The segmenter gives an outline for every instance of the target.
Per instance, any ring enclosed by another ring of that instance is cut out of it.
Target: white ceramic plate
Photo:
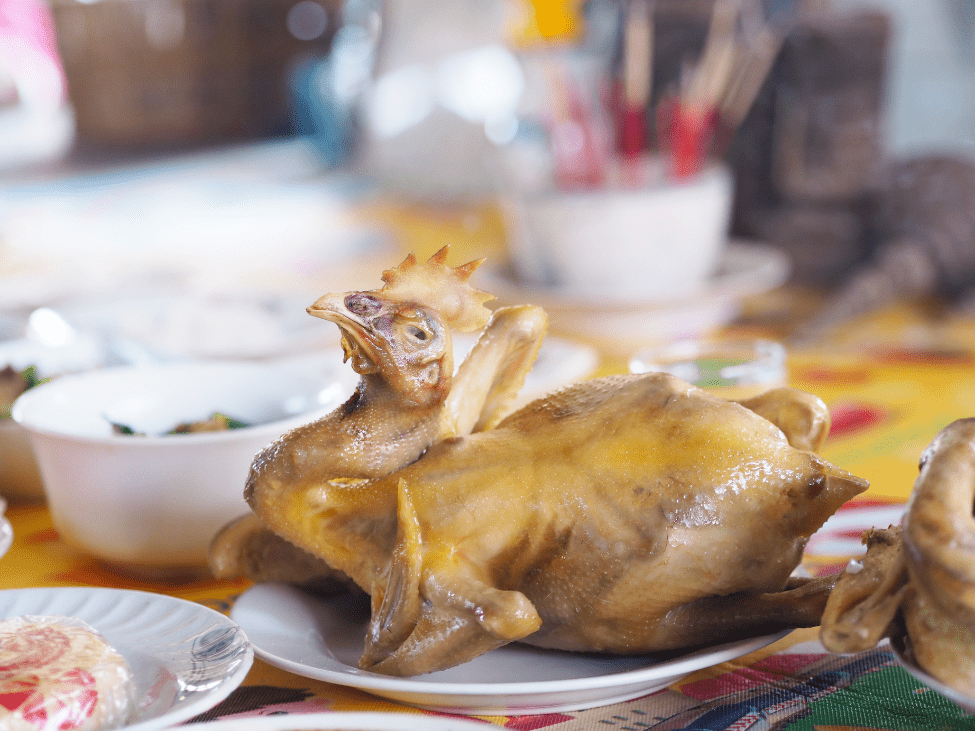
[[[268,663],[303,676],[356,688],[410,705],[450,713],[493,715],[548,713],[582,709],[615,703],[643,696],[667,686],[694,671],[739,657],[785,637],[786,632],[718,645],[661,662],[649,656],[628,657],[547,651],[518,644],[508,645],[455,668],[410,678],[390,677],[357,669],[369,615],[368,600],[345,596],[322,600],[288,585],[268,583],[252,586],[237,600],[231,614],[253,642],[256,654]]]
[[[0,516],[0,558],[8,551],[12,544],[13,540],[13,531],[12,526],[7,518],[1,515]]]
[[[651,297],[641,301],[630,299],[593,298],[569,291],[529,285],[516,279],[509,270],[483,267],[475,275],[475,286],[496,295],[504,304],[531,303],[542,306],[548,313],[553,330],[576,335],[608,352],[627,355],[643,345],[700,337],[732,320],[739,314],[745,298],[772,290],[785,282],[791,270],[791,262],[785,253],[769,245],[732,240],[726,247],[718,271],[698,288],[681,296]]]
[[[964,694],[942,683],[925,672],[915,661],[909,646],[910,639],[895,636],[890,643],[895,656],[905,670],[922,683],[967,711],[975,715],[975,697]]]
[[[490,727],[481,722],[468,721],[464,719],[416,713],[346,712],[322,712],[324,713],[294,714],[241,718],[232,718],[196,724],[190,724],[180,727],[194,731],[295,731],[308,730],[323,731],[327,730],[346,731],[483,731]]]
[[[160,594],[116,589],[76,587],[17,589],[0,591],[0,618],[26,615],[78,617],[101,633],[110,644],[127,659],[135,676],[140,699],[138,708],[127,730],[136,731],[166,728],[205,712],[226,698],[244,679],[253,661],[253,651],[243,631],[224,615],[196,603]]]
[[[593,347],[549,335],[543,342],[536,360],[528,374],[520,396],[521,400],[530,400],[556,389],[577,382],[592,374],[600,362],[598,353]]]

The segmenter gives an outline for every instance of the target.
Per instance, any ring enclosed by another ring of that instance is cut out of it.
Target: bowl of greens
[[[120,570],[142,574],[191,573],[205,571],[207,549],[216,530],[248,510],[243,498],[244,485],[253,456],[277,437],[332,410],[352,394],[355,376],[336,359],[322,357],[260,362],[246,361],[201,361],[107,368],[58,378],[25,391],[13,404],[12,418],[27,431],[35,454],[55,527],[66,541]]]

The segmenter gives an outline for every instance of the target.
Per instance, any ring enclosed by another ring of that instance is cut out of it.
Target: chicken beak
[[[361,327],[362,323],[345,307],[345,301],[350,293],[334,293],[324,295],[305,309],[310,315],[334,322],[340,325],[351,322],[357,322]]]
[[[342,334],[342,345],[346,361],[351,360],[353,368],[358,374],[372,373],[378,370],[378,358],[370,323],[349,310],[345,304],[348,297],[355,293],[337,293],[322,296],[306,309],[307,313],[337,324]]]

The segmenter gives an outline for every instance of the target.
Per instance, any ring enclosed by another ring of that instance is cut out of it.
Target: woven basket
[[[92,4],[69,0],[52,0],[52,9],[80,139],[105,145],[134,147],[182,145],[228,138],[258,136],[288,131],[290,120],[287,80],[290,65],[297,57],[323,55],[329,48],[337,17],[336,0],[316,0],[329,17],[325,32],[310,40],[298,40],[288,30],[287,16],[299,0],[104,0]]]

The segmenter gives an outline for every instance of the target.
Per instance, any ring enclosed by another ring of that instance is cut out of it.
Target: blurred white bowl
[[[733,176],[726,166],[714,166],[687,180],[673,180],[668,175],[662,158],[643,160],[642,184],[632,187],[604,187],[592,189],[514,194],[505,201],[504,209],[511,236],[508,249],[516,274],[526,283],[561,289],[567,295],[617,300],[652,299],[679,296],[698,287],[717,270],[728,236],[734,188]]]
[[[63,374],[88,370],[104,363],[105,349],[95,337],[74,335],[62,343],[49,343],[29,338],[23,338],[0,342],[0,368],[10,365],[19,372],[33,365],[39,378],[47,378]]]
[[[13,404],[13,419],[28,431],[38,462],[55,527],[67,542],[124,571],[141,575],[204,571],[209,543],[216,531],[229,521],[247,512],[242,490],[254,455],[285,431],[320,416],[340,404],[353,391],[356,375],[334,358],[296,362],[256,363],[229,361],[112,368],[62,377],[26,392]],[[253,426],[218,432],[164,435],[179,423],[206,419],[216,411]],[[112,422],[124,424],[149,436],[113,434]]]
[[[19,372],[33,365],[38,378],[50,378],[66,373],[85,371],[99,366],[104,362],[105,351],[97,340],[88,336],[72,335],[64,343],[55,344],[29,338],[21,338],[0,342],[0,370],[9,365]],[[40,501],[45,499],[40,475],[26,431],[18,424],[8,419],[0,419],[0,495],[15,501]]]

